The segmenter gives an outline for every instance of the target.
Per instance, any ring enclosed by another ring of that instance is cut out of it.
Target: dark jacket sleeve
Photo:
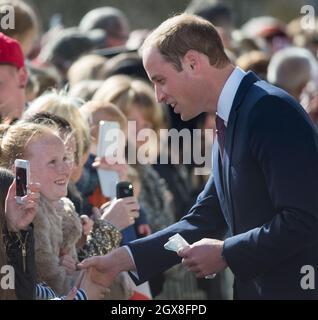
[[[6,248],[7,256],[9,265],[13,266],[15,273],[15,288],[17,299],[22,300],[31,300],[35,299],[36,271],[35,258],[33,225],[31,224],[26,231],[21,231],[18,233],[5,231],[4,233]],[[22,246],[25,246],[26,251],[26,255],[27,256],[23,257],[22,250]]]
[[[196,204],[192,207],[187,215],[178,222],[164,229],[149,236],[132,242],[128,244],[133,256],[138,273],[139,280],[134,278],[135,283],[141,283],[147,280],[152,276],[156,274],[161,273],[176,264],[182,262],[175,252],[164,250],[164,245],[170,237],[179,232],[189,243],[192,243],[206,237],[211,238],[216,238],[220,239],[224,237],[227,227],[219,204],[213,179],[211,176],[203,191],[198,197]]]
[[[246,232],[229,238],[225,241],[223,255],[237,278],[243,281],[250,280],[274,268],[284,261],[300,252],[312,244],[317,243],[318,237],[318,199],[317,195],[318,185],[318,138],[314,127],[302,108],[294,102],[288,102],[278,97],[267,96],[260,101],[251,115],[250,138],[250,147],[251,155],[259,165],[265,179],[269,196],[276,211],[270,213],[273,218],[262,225]]]

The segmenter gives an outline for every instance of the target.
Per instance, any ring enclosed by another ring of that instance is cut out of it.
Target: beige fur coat
[[[62,198],[56,208],[54,207],[41,195],[38,212],[34,220],[35,254],[37,273],[37,280],[46,282],[58,295],[63,295],[68,293],[71,289],[77,276],[76,272],[70,276],[66,273],[65,268],[60,265],[60,251],[66,248],[69,250],[69,254],[77,261],[76,249],[75,245],[81,236],[82,228],[80,220],[75,211],[73,203],[68,198]]]

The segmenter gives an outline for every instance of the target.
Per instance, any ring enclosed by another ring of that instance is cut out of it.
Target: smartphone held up
[[[120,182],[118,182],[116,186],[116,195],[117,199],[121,198],[130,197],[134,196],[133,187],[133,186],[130,182],[124,181]]]

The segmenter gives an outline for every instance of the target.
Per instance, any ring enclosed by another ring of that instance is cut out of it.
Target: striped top
[[[65,300],[66,296],[58,297],[52,289],[44,282],[41,282],[36,284],[36,299],[39,300]],[[78,289],[75,297],[74,300],[88,300],[88,299],[84,290],[82,289]]]

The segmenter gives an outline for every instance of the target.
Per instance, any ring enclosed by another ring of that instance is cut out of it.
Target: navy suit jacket
[[[254,73],[249,72],[242,80],[235,97],[228,120],[224,156],[221,164],[217,142],[213,148],[213,173],[188,215],[173,225],[148,237],[132,242],[129,246],[132,252],[141,282],[181,261],[174,252],[166,251],[163,246],[170,236],[179,233],[190,243],[206,238],[225,239],[223,255],[235,276],[235,299],[318,299],[318,287],[314,290],[303,290],[301,286],[301,266],[310,265],[318,269],[318,137],[316,129],[302,107],[284,91],[258,79]]]

